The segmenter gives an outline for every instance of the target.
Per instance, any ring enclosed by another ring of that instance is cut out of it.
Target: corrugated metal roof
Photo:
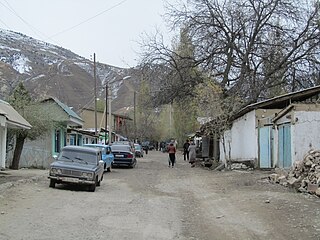
[[[0,115],[2,115],[6,117],[8,126],[10,128],[17,128],[30,129],[32,126],[15,110],[9,103],[4,101],[0,99]]]
[[[52,100],[58,104],[69,116],[70,117],[75,119],[81,123],[83,123],[84,122],[82,118],[69,107],[57,99],[58,98],[51,97],[48,98],[43,100],[42,102],[48,101]]]
[[[307,89],[282,95],[263,101],[251,104],[245,107],[239,111],[239,112],[232,116],[231,120],[234,120],[253,110],[258,109],[282,109],[288,106],[292,103],[297,102],[301,102],[312,97],[320,94],[320,85],[318,86],[312,87]]]

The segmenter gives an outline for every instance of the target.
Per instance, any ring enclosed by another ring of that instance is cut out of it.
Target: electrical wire
[[[0,4],[6,8],[10,11],[24,23],[42,40],[45,41],[49,40],[49,39],[56,43],[56,44],[61,45],[60,43],[56,42],[53,38],[57,36],[67,32],[89,21],[111,10],[119,6],[128,0],[124,0],[97,14],[75,25],[59,32],[50,36],[48,36],[37,29],[30,24],[17,13],[11,6],[8,2],[7,0],[3,0],[7,3],[8,6],[7,6],[1,2],[0,3]],[[44,36],[46,38],[45,39],[38,34],[37,32],[38,32]],[[4,25],[8,27],[5,23],[1,21]]]
[[[111,10],[116,7],[117,7],[127,1],[128,0],[124,0],[119,3],[118,3],[107,9],[89,18],[73,26],[59,32],[55,34],[50,36],[48,39],[50,39],[64,33],[69,31],[89,21]]]
[[[0,3],[0,4],[6,8],[17,17],[25,24],[29,27],[34,34],[39,37],[39,39],[43,40],[44,38],[48,38],[48,36],[33,26],[29,23],[17,13],[13,7],[11,6],[7,0],[4,0],[4,1],[7,5],[7,6],[1,2]],[[51,40],[58,45],[62,45],[61,44],[54,40]],[[4,23],[5,26],[9,29],[11,28],[9,27]],[[38,34],[39,33],[43,36],[41,36]]]

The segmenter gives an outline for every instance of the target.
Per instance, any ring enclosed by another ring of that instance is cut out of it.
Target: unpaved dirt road
[[[63,239],[67,240],[98,239],[118,240],[127,239],[133,240],[170,239],[215,239],[219,240],[230,239],[254,239],[269,240],[285,239],[296,240],[320,239],[320,199],[313,196],[294,193],[283,187],[271,184],[265,179],[269,173],[257,171],[243,172],[238,171],[218,172],[207,170],[199,166],[192,168],[182,160],[182,155],[178,154],[178,162],[176,168],[167,168],[167,154],[151,150],[147,156],[138,159],[137,167],[133,169],[125,168],[116,168],[110,173],[105,173],[104,180],[94,193],[88,192],[83,188],[59,185],[54,189],[48,187],[49,182],[45,175],[40,180],[17,184],[0,192],[0,240],[8,240]]]

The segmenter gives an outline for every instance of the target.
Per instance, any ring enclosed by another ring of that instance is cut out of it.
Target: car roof
[[[130,142],[128,141],[115,141],[117,142],[113,142],[112,145],[130,145]]]
[[[62,148],[62,152],[64,150],[71,151],[84,152],[88,152],[97,154],[98,153],[102,151],[98,148],[95,148],[82,146],[68,145],[70,146],[66,146]]]
[[[116,148],[117,148],[120,149],[118,148],[122,149],[126,148],[127,149],[131,149],[133,148],[129,145],[125,144],[114,144],[116,145],[112,145],[111,148],[111,149]]]
[[[99,144],[83,144],[83,146],[94,147],[103,147],[101,148],[111,147],[109,145]]]

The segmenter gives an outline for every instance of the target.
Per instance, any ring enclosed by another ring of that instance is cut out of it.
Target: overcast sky
[[[119,67],[131,67],[136,66],[138,58],[137,51],[140,51],[137,41],[140,41],[140,36],[144,33],[154,33],[156,28],[159,28],[162,33],[167,36],[167,42],[171,38],[168,32],[162,17],[164,10],[163,0],[0,0],[0,28],[11,30],[66,48],[83,57],[90,59],[94,52],[96,55],[96,60],[103,63]]]

